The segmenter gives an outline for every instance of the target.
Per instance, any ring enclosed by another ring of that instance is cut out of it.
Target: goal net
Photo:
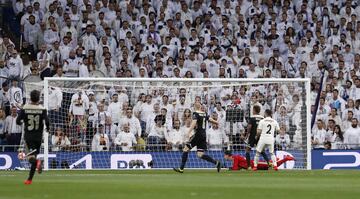
[[[193,104],[197,100],[202,103],[202,109],[212,118],[218,121],[219,125],[207,123],[207,153],[230,167],[232,163],[224,161],[224,150],[231,150],[233,154],[245,155],[245,148],[248,144],[248,134],[247,129],[249,118],[253,116],[251,110],[254,105],[261,106],[261,115],[267,108],[273,111],[273,118],[279,122],[281,129],[275,138],[276,156],[281,159],[288,155],[293,156],[295,160],[284,163],[279,167],[286,169],[310,169],[310,80],[306,79],[143,79],[135,78],[131,79],[99,78],[84,79],[80,78],[48,78],[44,79],[43,99],[44,105],[48,111],[51,124],[50,130],[44,137],[44,157],[45,169],[104,169],[167,168],[176,167],[180,164],[182,148],[188,140],[187,133],[191,123],[192,114],[194,110]],[[196,148],[192,148],[186,168],[212,168],[212,165],[196,157]],[[250,158],[254,159],[254,148]]]

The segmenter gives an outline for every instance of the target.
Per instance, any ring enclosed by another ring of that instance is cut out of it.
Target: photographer
[[[52,142],[52,151],[61,151],[65,149],[71,145],[69,138],[63,133],[61,128],[57,128],[54,135],[52,135],[51,144]]]
[[[109,139],[108,135],[104,133],[104,126],[101,124],[99,124],[97,131],[93,138],[91,147],[92,151],[109,151]]]

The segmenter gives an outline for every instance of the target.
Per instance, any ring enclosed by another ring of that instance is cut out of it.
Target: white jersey
[[[268,139],[273,140],[274,138],[275,132],[280,130],[278,122],[270,117],[267,117],[261,120],[260,121],[258,125],[258,130],[262,130],[261,131],[260,139]]]

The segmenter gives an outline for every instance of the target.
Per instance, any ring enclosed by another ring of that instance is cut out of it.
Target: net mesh
[[[224,150],[230,150],[234,153],[244,155],[248,140],[247,127],[249,119],[252,115],[251,110],[254,105],[260,105],[262,115],[265,109],[271,109],[274,113],[274,118],[279,122],[281,129],[279,134],[275,138],[275,145],[277,157],[281,159],[288,155],[295,157],[296,161],[290,161],[280,166],[280,168],[296,169],[305,169],[307,162],[307,120],[311,119],[307,117],[306,96],[311,92],[306,89],[305,82],[267,82],[225,81],[221,82],[211,81],[185,81],[177,80],[162,82],[142,81],[76,80],[54,80],[48,79],[48,101],[45,105],[48,109],[51,126],[48,139],[49,153],[49,168],[82,168],[112,169],[125,168],[169,168],[178,166],[181,158],[181,150],[188,139],[186,133],[190,126],[194,101],[199,100],[202,104],[202,109],[212,118],[218,121],[220,125],[213,125],[207,122],[207,140],[208,154],[224,162],[226,166],[231,166],[230,162],[226,163],[223,157]],[[214,166],[197,158],[195,146],[190,154],[186,167],[199,168],[205,168]],[[43,84],[31,84],[31,89],[38,88]]]

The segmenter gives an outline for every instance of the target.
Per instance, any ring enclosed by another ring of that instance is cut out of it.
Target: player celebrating
[[[233,166],[229,169],[232,170],[248,169],[247,161],[244,156],[238,155],[234,155],[230,152],[232,151],[225,151],[224,155],[224,159],[229,160],[233,162]],[[263,161],[259,161],[257,167],[258,170],[268,170],[269,168],[269,166],[267,162]],[[284,159],[278,160],[277,161],[277,166],[279,166],[288,161],[294,160],[294,158],[292,156],[288,155],[283,158]],[[252,160],[251,159],[251,163],[252,167],[254,165],[254,161]]]
[[[191,149],[196,146],[197,146],[197,156],[202,159],[212,163],[216,165],[217,171],[220,172],[221,166],[221,165],[220,161],[217,161],[212,158],[204,153],[207,148],[206,137],[206,123],[207,119],[210,123],[218,124],[218,122],[211,118],[209,118],[205,112],[201,111],[201,105],[199,101],[195,101],[194,106],[195,110],[192,117],[192,122],[189,130],[187,135],[190,138],[188,143],[184,146],[182,157],[181,164],[180,168],[173,168],[175,172],[183,173],[186,162],[188,158],[188,154],[190,150]],[[193,130],[195,130],[195,134],[194,135],[190,137],[191,134]]]
[[[268,148],[270,153],[273,164],[273,168],[276,172],[278,170],[276,161],[276,157],[274,153],[274,140],[275,142],[274,136],[275,132],[276,132],[280,130],[278,122],[276,120],[272,119],[272,111],[266,108],[265,113],[265,118],[260,121],[258,125],[257,133],[257,137],[261,136],[260,137],[256,148],[256,154],[254,160],[254,165],[253,170],[256,171],[258,166],[259,154],[266,148]]]
[[[36,168],[40,174],[42,171],[41,161],[36,159],[36,156],[39,154],[43,135],[44,123],[45,122],[47,128],[49,128],[49,122],[45,108],[39,105],[40,97],[40,92],[36,90],[32,90],[30,94],[30,100],[31,100],[30,104],[26,104],[21,110],[16,122],[19,126],[24,121],[24,133],[25,131],[24,137],[25,143],[29,152],[26,156],[28,157],[28,160],[31,165],[28,179],[23,183],[28,185],[32,183],[32,181]]]
[[[247,132],[249,135],[248,140],[248,144],[246,148],[246,157],[248,168],[249,169],[251,169],[250,154],[252,146],[253,147],[257,144],[258,140],[256,139],[257,129],[259,121],[263,119],[263,116],[260,115],[261,107],[257,105],[254,105],[252,111],[252,116],[249,121],[248,127],[247,128]],[[261,153],[264,159],[267,163],[269,166],[270,164],[269,159],[264,151],[261,152]]]

